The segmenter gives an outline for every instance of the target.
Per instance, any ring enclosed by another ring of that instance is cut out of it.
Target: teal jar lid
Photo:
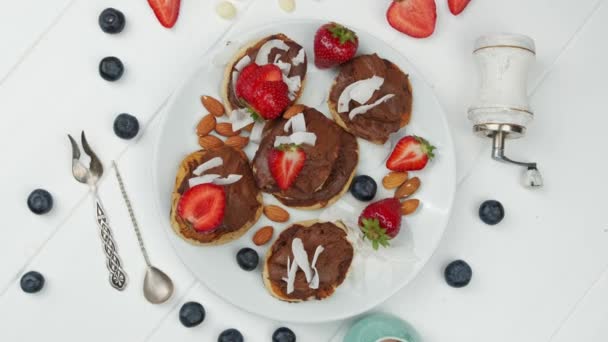
[[[355,323],[348,331],[343,341],[348,342],[391,342],[395,341],[402,342],[421,342],[420,337],[411,325],[397,317],[383,313],[376,313],[365,317]]]

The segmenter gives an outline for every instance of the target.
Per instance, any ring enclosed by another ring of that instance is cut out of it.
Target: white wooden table
[[[233,22],[220,19],[212,10],[219,0],[182,0],[181,16],[174,30],[162,29],[144,0],[3,0],[0,18],[0,152],[3,159],[0,174],[0,341],[215,341],[219,332],[230,327],[238,328],[249,341],[268,341],[275,328],[284,325],[239,310],[212,294],[194,279],[175,255],[165,236],[166,223],[156,220],[149,162],[159,127],[158,118],[169,95],[197,63],[198,58],[228,33],[273,20],[316,18],[338,21],[371,32],[401,50],[434,88],[447,113],[457,147],[459,186],[451,221],[438,250],[419,276],[398,294],[378,308],[410,320],[427,342],[460,341],[600,342],[608,340],[608,191],[605,128],[608,122],[605,106],[608,74],[608,0],[474,0],[460,17],[450,15],[444,0],[437,0],[439,18],[435,36],[425,40],[414,40],[389,28],[383,16],[389,1],[360,0],[297,0],[297,10],[289,15],[280,10],[275,0],[238,0],[239,15]],[[517,184],[519,169],[497,163],[489,159],[489,142],[472,136],[465,112],[473,97],[475,72],[471,55],[472,44],[477,35],[499,31],[524,33],[536,39],[538,55],[530,86],[536,118],[525,139],[511,143],[509,153],[538,159],[547,184],[541,191],[528,191]],[[107,285],[102,253],[85,188],[72,180],[67,133],[77,134],[83,128],[108,167],[110,159],[118,159],[154,262],[173,276],[177,289],[172,301],[156,307],[145,301],[139,288],[145,267],[115,180],[108,171],[99,188],[132,283],[123,294]],[[289,325],[300,341],[338,341],[351,321],[312,325]],[[449,288],[442,279],[443,265],[455,258],[467,259],[475,271],[471,285],[462,289]],[[119,112],[133,113],[144,126],[139,140],[127,143],[113,136],[112,121]],[[124,33],[113,36],[102,33],[97,24],[98,13],[109,5],[124,11],[128,22]],[[31,189],[42,187],[54,193],[55,207],[50,215],[38,217],[29,213],[25,201]],[[481,201],[492,198],[500,200],[506,207],[506,219],[497,227],[484,226],[475,213]],[[180,305],[189,299],[201,302],[208,311],[205,323],[188,330],[176,318]],[[98,61],[109,54],[123,59],[127,70],[120,82],[108,83],[97,76]],[[48,284],[39,295],[24,294],[19,287],[19,276],[31,269],[44,273]]]

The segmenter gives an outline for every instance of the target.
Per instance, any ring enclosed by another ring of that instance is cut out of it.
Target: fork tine
[[[72,150],[72,158],[77,160],[79,159],[81,154],[80,151],[80,150],[76,142],[70,134],[68,134],[69,139],[71,144]]]
[[[101,162],[97,156],[93,151],[88,143],[86,139],[85,133],[83,130],[81,134],[81,139],[84,152],[89,156],[91,160],[90,162],[89,169],[91,173],[98,177],[101,177],[103,170],[103,166]]]

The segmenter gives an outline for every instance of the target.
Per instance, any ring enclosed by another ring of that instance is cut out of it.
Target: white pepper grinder
[[[473,130],[476,134],[493,139],[492,158],[499,161],[526,167],[523,180],[525,185],[529,187],[540,187],[544,184],[536,163],[515,161],[505,156],[505,140],[524,137],[526,131],[526,127],[533,119],[534,115],[530,107],[527,92],[527,86],[528,72],[531,65],[535,60],[535,45],[532,39],[524,35],[506,34],[497,34],[479,37],[475,43],[474,54],[479,72],[479,86],[476,100],[468,110],[468,117],[474,124]]]

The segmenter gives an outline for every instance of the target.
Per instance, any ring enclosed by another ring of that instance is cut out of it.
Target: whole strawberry
[[[319,28],[316,33],[314,43],[315,65],[319,68],[323,69],[332,67],[346,62],[354,57],[358,47],[358,37],[353,31],[339,24],[333,22],[324,25]]]
[[[359,226],[364,235],[364,239],[370,240],[374,249],[377,250],[379,246],[388,247],[390,244],[389,240],[397,236],[401,227],[401,204],[399,200],[394,198],[389,198],[372,203],[367,206],[359,217]]]

